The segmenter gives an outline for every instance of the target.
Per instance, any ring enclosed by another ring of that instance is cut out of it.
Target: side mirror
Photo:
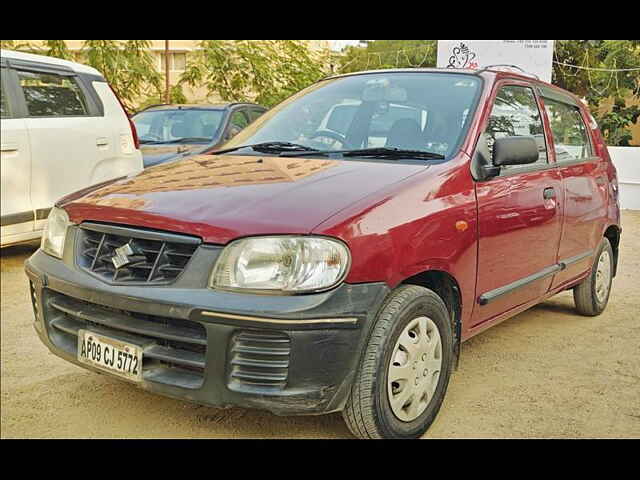
[[[492,161],[494,166],[515,165],[521,165],[535,163],[539,157],[538,147],[535,139],[531,136],[513,136],[496,139],[493,146],[493,156]]]

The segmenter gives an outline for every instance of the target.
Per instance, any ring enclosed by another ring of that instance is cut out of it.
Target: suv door
[[[32,174],[30,190],[31,201],[36,217],[35,230],[42,227],[50,209],[57,200],[67,194],[91,185],[96,170],[100,168],[101,162],[111,156],[115,147],[111,129],[105,124],[104,117],[97,109],[95,101],[73,71],[46,70],[39,66],[16,66],[15,70],[26,117],[25,121],[29,135],[32,159]]]
[[[475,306],[471,324],[476,325],[493,319],[517,306],[538,299],[547,292],[551,284],[553,274],[557,271],[556,258],[561,231],[561,216],[562,188],[560,174],[549,161],[545,130],[541,112],[542,108],[530,84],[524,81],[504,80],[495,85],[492,111],[486,122],[485,134],[480,136],[479,142],[486,141],[491,152],[494,139],[505,136],[532,135],[538,144],[539,160],[533,164],[502,167],[498,176],[476,184],[478,208],[479,235],[477,285],[476,291],[478,302]]]
[[[1,204],[2,244],[8,244],[14,241],[27,240],[34,229],[34,214],[30,196],[31,170],[31,157],[28,133],[25,121],[22,117],[19,104],[16,100],[17,87],[13,70],[2,66],[1,73],[0,100],[1,106],[1,167]]]
[[[540,89],[552,136],[553,153],[558,170],[562,179],[564,198],[564,215],[561,239],[558,254],[558,262],[562,262],[567,267],[554,277],[552,288],[571,281],[590,268],[594,251],[601,239],[607,216],[607,193],[608,185],[606,165],[601,158],[595,155],[595,148],[583,109],[571,97],[545,87]]]

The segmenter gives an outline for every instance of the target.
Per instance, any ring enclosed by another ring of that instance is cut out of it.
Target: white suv
[[[40,237],[49,211],[57,200],[67,194],[100,182],[139,171],[143,168],[136,132],[122,105],[100,72],[88,66],[51,57],[1,50],[1,242],[2,247]]]

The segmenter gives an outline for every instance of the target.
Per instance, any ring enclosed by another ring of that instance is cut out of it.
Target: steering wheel
[[[329,138],[336,141],[340,142],[343,148],[354,148],[348,144],[346,140],[342,135],[332,131],[323,129],[324,130],[319,130],[314,133],[310,138],[311,141],[317,138]]]

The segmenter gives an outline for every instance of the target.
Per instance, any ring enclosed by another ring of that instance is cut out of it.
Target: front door
[[[503,313],[540,297],[547,292],[556,269],[556,259],[561,231],[562,182],[559,173],[548,160],[546,140],[539,104],[533,90],[527,83],[518,81],[504,81],[496,86],[494,102],[484,135],[478,141],[487,141],[490,152],[495,139],[507,136],[533,136],[538,143],[539,159],[534,164],[502,167],[499,175],[487,181],[476,183],[479,226],[478,269],[476,299],[471,325],[477,325],[491,320]]]

